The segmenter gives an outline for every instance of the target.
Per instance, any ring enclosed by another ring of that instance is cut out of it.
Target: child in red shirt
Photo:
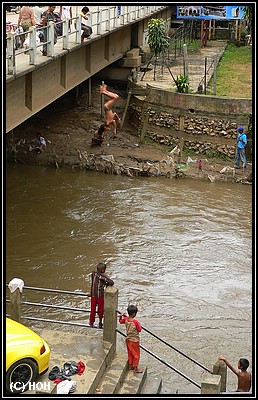
[[[141,332],[142,328],[138,320],[134,319],[138,311],[137,307],[133,305],[129,305],[127,309],[128,317],[123,313],[120,314],[119,319],[120,324],[125,324],[126,328],[126,343],[128,355],[128,366],[129,370],[133,370],[133,372],[138,373],[144,372],[138,368],[140,356],[140,343],[139,332]]]

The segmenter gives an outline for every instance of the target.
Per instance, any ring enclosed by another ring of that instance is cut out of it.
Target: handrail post
[[[48,56],[52,57],[54,54],[54,35],[55,37],[54,30],[54,25],[55,25],[53,21],[51,21],[50,20],[49,25],[47,28],[47,56],[50,57]]]
[[[213,365],[213,374],[220,375],[221,377],[221,392],[226,392],[227,378],[227,366],[224,362],[224,361],[217,359],[215,363]]]
[[[130,23],[131,21],[131,6],[127,6],[128,13],[127,14],[127,22]]]
[[[21,304],[22,292],[24,285],[24,281],[18,278],[14,278],[9,282],[8,286],[10,291],[10,318],[18,322],[22,321],[21,320]]]
[[[77,44],[81,43],[81,19],[82,19],[81,15],[77,15],[79,16],[76,16],[76,38],[75,40]]]
[[[100,9],[98,13],[97,22],[97,34],[100,35],[102,31],[102,9]]]
[[[29,48],[30,46],[29,53],[29,64],[31,65],[35,65],[36,63],[36,28],[35,26],[31,26],[29,30]]]
[[[8,66],[8,75],[14,75],[16,71],[15,64],[15,54],[14,37],[14,33],[12,32],[8,32],[7,35],[7,54],[8,62],[7,60]]]
[[[110,7],[108,7],[108,9],[106,11],[106,31],[108,31],[109,33],[110,29]]]
[[[66,19],[64,19],[62,23],[62,27],[63,41],[63,50],[67,50],[68,48],[69,32],[69,21]]]
[[[208,375],[202,383],[201,381],[201,393],[202,395],[211,394],[220,394],[221,392],[221,376],[219,375]]]
[[[105,289],[104,296],[104,310],[103,333],[103,340],[105,340],[114,344],[114,349],[116,346],[116,339],[117,317],[117,310],[116,312],[118,305],[118,289],[113,286],[109,286]]]
[[[122,27],[125,23],[125,6],[121,6],[120,11],[120,25],[122,25]]]

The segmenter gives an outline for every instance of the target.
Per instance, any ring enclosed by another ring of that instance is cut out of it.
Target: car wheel
[[[6,389],[8,393],[22,393],[27,390],[30,382],[34,382],[37,376],[38,372],[38,366],[33,360],[29,359],[23,359],[18,361],[11,366],[7,372],[6,377]]]

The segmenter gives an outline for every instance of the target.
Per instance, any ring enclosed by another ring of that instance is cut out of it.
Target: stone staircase
[[[118,394],[123,395],[152,394],[156,394],[160,393],[161,388],[162,384],[162,380],[157,378],[153,380],[153,379],[149,377],[147,371],[147,367],[144,368],[142,374],[136,374],[132,371],[128,370],[127,358],[126,354],[117,352],[103,375],[101,380],[98,386],[95,391],[95,394]]]
[[[89,328],[89,333],[84,334],[52,330],[45,330],[39,334],[49,343],[51,351],[50,363],[48,372],[39,377],[37,381],[42,383],[42,390],[30,391],[25,392],[25,394],[56,394],[57,385],[50,381],[48,377],[49,372],[55,365],[62,367],[65,362],[73,360],[76,361],[82,361],[85,365],[85,372],[81,375],[75,374],[70,378],[77,383],[77,387],[75,391],[68,395],[92,394],[96,395],[117,394],[125,395],[150,394],[157,394],[161,391],[162,380],[148,375],[147,366],[141,366],[143,373],[138,374],[128,370],[126,351],[116,351],[114,344],[108,342],[103,340],[102,330]],[[44,391],[44,381],[47,385],[47,391]]]

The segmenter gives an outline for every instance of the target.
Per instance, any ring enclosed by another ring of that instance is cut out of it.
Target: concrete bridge
[[[77,14],[73,19],[77,26],[68,32],[68,20],[62,21],[62,36],[59,36],[56,44],[54,44],[54,22],[50,23],[47,27],[47,42],[36,43],[36,38],[39,28],[32,27],[28,34],[30,48],[26,49],[15,50],[15,36],[13,32],[7,33],[6,57],[6,134],[51,103],[84,81],[88,80],[90,93],[90,78],[103,69],[121,59],[120,68],[126,69],[127,77],[134,68],[140,66],[140,57],[128,52],[133,48],[143,48],[147,41],[147,25],[150,18],[163,18],[166,24],[166,29],[169,30],[171,21],[171,7],[157,6],[122,6],[118,11],[118,6],[106,7],[95,7],[89,17],[88,25],[92,25],[93,33],[90,38],[81,43],[81,17]],[[42,47],[44,43],[47,45],[47,56],[42,55]]]

